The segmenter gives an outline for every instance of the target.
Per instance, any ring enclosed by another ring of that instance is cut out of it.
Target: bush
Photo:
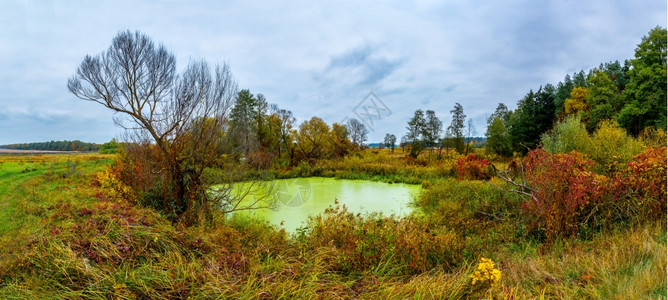
[[[600,122],[598,127],[591,138],[590,147],[578,151],[588,154],[590,157],[598,166],[596,170],[603,173],[611,174],[624,169],[626,164],[630,162],[634,156],[640,153],[645,147],[642,142],[628,135],[624,129],[620,127],[615,121],[605,120]]]
[[[335,206],[326,210],[324,214],[310,218],[308,225],[308,234],[302,235],[302,241],[309,252],[324,248],[332,250],[329,263],[335,271],[347,273],[371,271],[396,274],[415,273],[424,272],[438,265],[450,266],[461,261],[459,248],[461,243],[456,240],[456,235],[448,231],[436,232],[430,232],[426,223],[405,218],[385,217],[379,214],[373,214],[365,217],[348,212],[345,206]]]
[[[571,236],[591,230],[655,219],[665,216],[666,204],[666,148],[646,150],[632,159],[625,169],[608,177],[591,172],[595,166],[594,162],[586,158],[580,153],[574,151],[568,154],[551,154],[541,149],[531,151],[524,161],[532,197],[523,204],[524,209],[534,216],[532,228],[543,231],[549,240],[559,237]]]
[[[549,241],[558,236],[570,236],[576,234],[580,228],[582,220],[587,218],[593,206],[600,201],[600,183],[608,182],[605,177],[590,172],[594,165],[591,160],[585,159],[582,154],[574,151],[568,154],[551,154],[544,150],[540,149],[530,152],[524,162],[529,182],[533,190],[531,194],[532,198],[525,202],[523,208],[536,217],[532,225],[538,229],[543,230]]]
[[[541,140],[544,149],[553,154],[560,153],[568,153],[572,151],[576,151],[585,155],[596,163],[595,171],[601,174],[609,175],[614,173],[623,169],[627,163],[631,161],[632,157],[642,151],[644,147],[642,142],[628,135],[624,129],[620,128],[616,122],[608,120],[601,121],[593,134],[589,135],[579,116],[571,116],[556,125],[550,132],[541,136]]]
[[[456,160],[456,170],[457,178],[461,180],[465,179],[476,180],[490,179],[491,177],[489,170],[490,164],[486,159],[482,159],[472,153],[465,157],[461,157]]]
[[[638,207],[638,213],[640,218],[645,219],[654,219],[665,218],[667,191],[667,163],[666,146],[659,148],[649,148],[633,158],[625,172],[621,173],[621,179],[619,181],[625,191],[631,196],[630,201]]]
[[[541,142],[544,149],[551,153],[568,153],[572,151],[582,152],[589,148],[590,138],[588,133],[578,114],[566,117],[562,122],[557,123],[549,133],[544,133],[541,137]]]

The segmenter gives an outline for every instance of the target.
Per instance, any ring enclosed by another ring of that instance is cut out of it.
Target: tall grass
[[[133,205],[115,197],[97,183],[95,174],[109,165],[109,157],[0,157],[0,189],[3,208],[0,212],[0,299],[87,298],[151,299],[155,298],[316,299],[443,299],[481,298],[510,299],[552,298],[573,299],[589,298],[620,299],[666,298],[666,219],[592,233],[588,238],[570,237],[544,244],[539,235],[526,230],[528,219],[522,215],[522,196],[503,192],[504,182],[459,180],[435,176],[415,204],[418,214],[403,218],[379,215],[359,216],[334,207],[324,214],[313,218],[305,231],[292,236],[263,222],[245,217],[216,215],[210,222],[190,227],[173,224],[155,211]],[[472,286],[470,277],[480,256],[492,259],[502,274],[499,284],[484,287]],[[351,172],[367,172],[371,166],[392,158],[367,155],[330,168],[345,168]],[[75,172],[63,175],[72,164],[68,159],[78,161]],[[437,158],[422,167],[437,169]]]

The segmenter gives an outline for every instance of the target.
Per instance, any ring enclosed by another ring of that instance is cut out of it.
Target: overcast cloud
[[[378,142],[389,132],[401,137],[405,132],[406,123],[416,109],[433,109],[447,127],[451,120],[449,112],[457,101],[461,103],[467,116],[474,120],[480,137],[484,134],[485,118],[501,101],[511,108],[528,92],[548,83],[556,84],[567,74],[594,67],[603,62],[630,59],[642,37],[656,26],[666,27],[666,1],[446,1],[402,1],[375,3],[356,1],[301,1],[286,5],[276,1],[253,3],[246,1],[8,1],[0,5],[0,144],[68,139],[102,143],[123,132],[113,125],[112,113],[95,103],[79,100],[68,92],[65,84],[86,54],[95,55],[105,50],[118,32],[126,29],[142,31],[175,53],[179,70],[191,59],[205,58],[210,64],[229,62],[240,87],[265,95],[269,102],[293,111],[300,122],[316,115],[331,123],[355,116],[353,110],[371,91],[391,110],[391,114],[375,121],[369,142]]]

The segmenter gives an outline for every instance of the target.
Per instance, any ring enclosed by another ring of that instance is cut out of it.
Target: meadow
[[[330,207],[325,213],[310,218],[306,228],[292,235],[258,220],[214,214],[213,219],[190,227],[174,223],[153,209],[142,207],[127,199],[122,184],[109,175],[115,156],[94,154],[0,156],[0,292],[0,299],[85,299],[216,298],[269,299],[308,298],[333,299],[447,299],[476,298],[512,299],[579,298],[630,299],[666,298],[666,211],[655,214],[642,208],[662,199],[665,211],[665,194],[653,195],[654,186],[644,189],[647,178],[623,172],[624,179],[636,178],[632,193],[615,199],[619,202],[640,202],[634,206],[608,206],[602,199],[596,206],[580,205],[579,211],[594,211],[591,218],[573,223],[567,217],[544,223],[545,210],[527,207],[525,195],[511,192],[513,184],[495,176],[477,178],[492,171],[480,158],[465,159],[462,155],[440,158],[427,152],[414,161],[387,150],[368,150],[339,161],[323,161],[290,169],[275,168],[272,177],[323,176],[423,184],[423,194],[414,202],[416,212],[406,217],[352,214],[343,206]],[[580,175],[574,185],[616,179],[610,174],[590,182]],[[535,174],[547,182],[553,179],[550,170],[536,169]],[[552,157],[554,164],[578,159],[565,154]],[[623,207],[644,218],[635,218],[612,211]],[[662,160],[665,191],[665,148],[655,151]],[[501,170],[513,165],[513,161],[491,162]],[[653,161],[649,152],[635,161]],[[552,211],[554,215],[570,213],[564,209]],[[537,153],[534,162],[548,155]],[[586,169],[577,169],[579,175],[588,174]]]

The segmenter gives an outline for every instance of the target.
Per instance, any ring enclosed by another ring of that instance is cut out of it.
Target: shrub
[[[558,236],[569,236],[577,233],[580,228],[581,221],[586,219],[592,207],[599,201],[601,196],[600,191],[601,183],[608,181],[602,176],[594,174],[590,169],[595,165],[591,160],[585,159],[582,154],[574,151],[568,154],[551,154],[544,150],[540,149],[530,152],[524,162],[527,172],[529,183],[533,190],[531,193],[532,197],[522,206],[536,217],[533,226],[545,231],[548,241]]]
[[[400,219],[374,214],[365,217],[348,212],[345,206],[329,207],[324,214],[310,218],[308,225],[308,234],[302,235],[302,241],[309,252],[324,248],[331,249],[330,264],[334,270],[345,273],[372,271],[383,273],[416,273],[423,272],[438,265],[451,266],[460,261],[459,243],[454,234],[448,231],[438,232],[430,232],[426,223],[404,218]]]
[[[600,122],[598,127],[591,138],[591,144],[589,148],[583,149],[578,151],[588,154],[590,157],[598,166],[597,171],[609,174],[622,170],[626,164],[630,162],[634,156],[640,153],[645,147],[642,142],[628,135],[624,129],[620,127],[615,121],[605,120]]]
[[[590,143],[589,135],[584,125],[581,121],[581,117],[577,115],[567,116],[562,122],[557,123],[549,133],[544,133],[541,137],[541,142],[544,149],[551,153],[568,153],[575,150],[581,152],[588,148]]]
[[[649,148],[633,158],[633,159],[628,165],[628,169],[621,173],[621,179],[617,181],[622,185],[624,190],[633,197],[629,200],[638,207],[639,216],[648,219],[657,219],[665,216],[666,209],[667,187],[667,164],[666,147],[660,148]]]
[[[490,164],[486,159],[482,159],[472,153],[465,157],[461,157],[456,160],[456,170],[457,178],[461,180],[464,179],[478,180],[491,178],[491,177],[488,171]]]
[[[133,190],[126,184],[120,179],[120,171],[118,167],[108,167],[107,170],[101,172],[96,175],[96,179],[101,188],[103,188],[109,197],[114,200],[120,200],[127,201],[133,204],[136,200],[136,196]]]
[[[589,135],[579,116],[570,116],[563,121],[555,125],[554,129],[540,137],[544,149],[551,153],[568,153],[572,151],[576,151],[585,155],[596,163],[594,170],[601,174],[610,175],[624,168],[627,163],[631,161],[632,157],[642,151],[644,147],[642,141],[635,139],[627,134],[616,122],[608,120],[601,121],[593,134]]]
[[[655,219],[665,216],[666,204],[666,147],[656,149],[648,149],[633,158],[624,170],[617,172],[611,177],[595,174],[592,170],[595,166],[594,162],[575,151],[568,154],[551,154],[541,149],[530,152],[524,162],[531,195],[530,199],[524,203],[523,208],[535,217],[532,227],[545,232],[549,241],[557,237],[571,236],[592,229],[608,227],[614,225]]]

